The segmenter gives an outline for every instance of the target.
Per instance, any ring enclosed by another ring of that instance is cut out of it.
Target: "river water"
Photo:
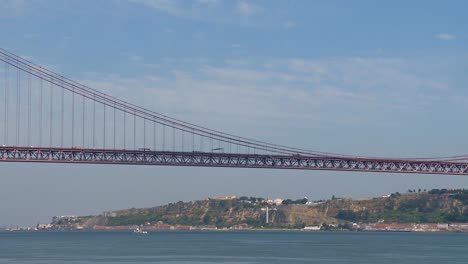
[[[275,231],[241,231],[237,232],[221,231],[171,231],[151,232],[146,235],[127,232],[104,232],[84,231],[80,232],[0,232],[0,263],[161,263],[179,264],[184,263],[307,263],[357,263],[361,264],[404,263],[468,263],[468,234],[440,233],[403,233],[325,232]]]

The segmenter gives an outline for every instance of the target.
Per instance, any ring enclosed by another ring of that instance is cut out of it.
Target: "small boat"
[[[140,227],[138,227],[132,231],[135,233],[138,234],[147,234],[148,232],[144,230]]]

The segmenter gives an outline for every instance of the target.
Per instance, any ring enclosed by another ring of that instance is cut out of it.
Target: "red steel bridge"
[[[3,49],[0,50],[0,93],[0,162],[85,163],[102,164],[156,165],[288,169],[352,171],[434,174],[468,175],[468,156],[460,156],[437,158],[377,158],[335,154],[289,147],[241,137],[189,123],[146,109],[90,88],[44,68]]]

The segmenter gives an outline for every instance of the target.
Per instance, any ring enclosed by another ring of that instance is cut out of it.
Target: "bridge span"
[[[0,162],[72,163],[181,166],[249,168],[319,170],[406,173],[468,175],[468,156],[460,156],[436,158],[379,158],[337,154],[285,146],[235,135],[183,121],[133,104],[74,81],[0,48],[0,121]]]
[[[89,149],[65,148],[8,147],[6,147],[0,147],[0,160],[7,162],[28,162],[104,164],[143,165],[182,166],[207,167],[255,168],[274,169],[326,170],[345,171],[376,172],[407,173],[436,174],[468,175],[468,163],[447,162],[432,160],[387,159],[367,158],[355,158],[324,156],[282,155],[248,154],[240,154],[209,152],[177,152],[167,151],[133,150]]]

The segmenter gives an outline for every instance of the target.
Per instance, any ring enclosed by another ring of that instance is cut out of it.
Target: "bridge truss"
[[[379,172],[438,174],[468,175],[468,164],[464,163],[433,161],[411,160],[400,160],[357,158],[351,158],[324,156],[297,156],[250,154],[213,153],[201,152],[186,152],[126,150],[86,149],[38,148],[34,147],[0,147],[0,161],[23,162],[73,163],[83,163],[147,165],[186,166],[211,167],[258,168],[273,169],[331,170],[344,171],[356,171]]]

